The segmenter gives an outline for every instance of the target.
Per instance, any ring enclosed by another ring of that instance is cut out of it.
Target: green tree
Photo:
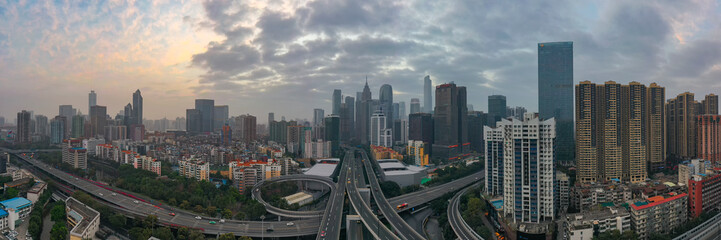
[[[217,240],[236,240],[236,238],[233,233],[227,233],[220,235]]]
[[[51,240],[63,240],[67,239],[68,235],[68,231],[64,221],[60,221],[62,222],[56,222],[53,226],[50,233],[51,235]]]
[[[232,217],[232,211],[226,208],[227,209],[224,209],[222,213],[223,217],[224,218],[228,219]]]
[[[51,210],[51,220],[55,222],[64,221],[66,218],[66,214],[65,207],[64,203],[60,202],[58,202]]]
[[[143,226],[146,228],[154,228],[157,223],[158,223],[158,217],[155,215],[149,215],[144,219],[143,220]]]
[[[4,194],[3,195],[3,199],[9,199],[17,197],[19,195],[19,191],[17,189],[13,188],[9,188],[7,189],[6,189]]]
[[[127,224],[127,220],[125,216],[121,214],[117,213],[109,217],[109,222],[111,225],[112,226],[116,228],[123,228]]]
[[[162,239],[172,240],[175,239],[172,232],[170,228],[166,227],[164,227],[156,229],[152,235],[157,238]]]

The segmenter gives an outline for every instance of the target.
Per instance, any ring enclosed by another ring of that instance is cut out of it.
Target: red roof
[[[682,193],[675,196],[670,197],[663,200],[656,201],[645,205],[639,206],[634,205],[636,204],[631,204],[630,206],[635,210],[640,210],[652,207],[678,199],[684,197],[688,196],[687,195],[686,193]]]

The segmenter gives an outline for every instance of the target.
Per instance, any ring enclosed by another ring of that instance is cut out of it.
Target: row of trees
[[[422,188],[418,185],[412,185],[406,186],[402,188],[396,183],[391,181],[384,181],[379,184],[383,193],[386,198],[391,198],[405,194],[417,191],[421,189]]]
[[[476,173],[482,170],[484,166],[482,160],[469,165],[465,165],[465,162],[460,162],[444,168],[433,171],[438,175],[423,185],[429,186],[433,186],[442,184],[447,183],[460,178]]]
[[[480,198],[480,188],[475,188],[470,191],[462,196],[460,200],[460,208],[462,211],[462,217],[471,228],[485,239],[491,239],[491,235],[492,233],[490,229],[483,224],[483,219],[489,211],[489,207],[486,202],[486,201]]]
[[[63,240],[67,239],[68,233],[68,229],[66,219],[67,218],[65,209],[66,207],[64,202],[55,202],[53,207],[51,208],[50,213],[51,219],[54,223],[50,233],[51,234],[50,238],[53,240]]]
[[[49,201],[52,193],[55,189],[54,183],[49,183],[47,188],[39,198],[35,205],[33,207],[30,214],[28,226],[28,231],[33,238],[34,239],[40,239],[40,235],[42,230],[43,222],[43,213],[45,206]]]

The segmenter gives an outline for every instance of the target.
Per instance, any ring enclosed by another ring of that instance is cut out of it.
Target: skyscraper
[[[467,96],[465,87],[459,87],[452,83],[442,84],[436,87],[435,108],[433,116],[434,122],[434,140],[432,152],[434,156],[439,156],[445,159],[452,160],[456,160],[462,155],[468,152],[469,147],[467,125]]]
[[[432,82],[430,78],[431,77],[427,75],[424,79],[424,99],[423,112],[428,113],[432,113],[433,109],[432,94],[433,94],[432,89]]]
[[[198,133],[202,131],[202,119],[200,111],[196,109],[186,109],[186,131],[190,133]]]
[[[340,143],[340,117],[336,115],[330,115],[324,119],[325,129],[325,140],[331,142],[331,153],[334,157],[338,154]]]
[[[315,108],[314,111],[313,116],[313,126],[322,126],[323,118],[325,117],[324,110],[319,108]]]
[[[549,42],[549,43],[538,43],[538,97],[539,115],[541,119],[546,119],[555,118],[557,126],[556,149],[556,160],[560,161],[569,162],[574,160],[575,147],[574,134],[574,101],[573,54],[573,42]]]
[[[342,100],[342,94],[340,89],[334,89],[332,97],[332,114],[340,115],[340,107]]]
[[[135,120],[134,124],[141,125],[143,124],[143,98],[138,88],[133,94],[133,116]]]
[[[36,115],[35,118],[35,122],[36,122],[35,126],[36,128],[35,132],[43,136],[48,136],[49,134],[49,126],[48,119],[46,116],[42,115]]]
[[[76,114],[77,110],[72,107],[72,105],[60,105],[59,108],[59,115],[64,116],[66,119],[66,125],[64,129],[66,132],[65,131],[65,136],[70,136],[72,128],[72,117]]]
[[[393,107],[393,93],[392,86],[388,84],[381,85],[379,96],[379,101],[381,110],[384,114],[386,118],[386,124],[387,128],[391,129],[394,121],[394,114],[395,110]]]
[[[229,113],[229,109],[228,105],[216,105],[218,106],[214,106],[214,131],[220,131],[224,125],[228,124]]]
[[[716,163],[721,162],[721,115],[703,115],[697,116],[696,122],[697,126],[697,134],[698,140],[697,142],[698,158],[712,161]]]
[[[542,120],[534,113],[526,113],[523,120],[515,119],[503,119],[498,123],[496,128],[484,127],[486,139],[488,146],[486,155],[488,163],[486,171],[487,189],[488,193],[497,194],[502,190],[504,215],[511,215],[514,222],[537,223],[554,220],[555,216],[555,175],[554,153],[555,123],[554,119]],[[502,166],[500,170],[498,162],[502,158]],[[498,151],[502,144],[504,151]],[[520,131],[524,134],[516,134]]]
[[[382,140],[381,136],[387,127],[386,122],[386,118],[385,114],[381,111],[375,111],[371,118],[371,145],[380,146],[383,141]]]
[[[65,135],[66,118],[63,116],[59,115],[52,119],[50,123],[51,129],[51,133],[50,142],[53,144],[60,144],[65,139],[67,135]]]
[[[271,113],[268,113],[268,132],[269,136],[270,134],[271,123],[275,121],[274,117],[274,113],[273,112],[269,112]]]
[[[89,100],[88,115],[90,112],[90,107],[97,105],[97,96],[93,89],[89,94]]]
[[[84,129],[85,119],[86,118],[81,115],[76,115],[72,117],[72,132],[71,137],[74,138],[80,138],[84,137]]]
[[[709,94],[708,96],[707,94],[701,104],[702,108],[700,115],[701,114],[705,114],[718,115],[718,95],[713,94]]]
[[[100,138],[104,135],[105,128],[107,119],[107,110],[105,106],[96,105],[96,106],[91,107],[90,118],[91,132],[89,135],[93,137]]]
[[[610,181],[614,180],[635,183],[646,181],[648,174],[647,164],[663,162],[663,142],[657,129],[660,124],[659,119],[664,119],[657,102],[664,100],[663,88],[653,84],[648,88],[638,82],[632,82],[628,85],[622,85],[615,82],[609,81],[602,85],[597,85],[589,81],[585,81],[576,86],[576,128],[578,181],[584,183]]]
[[[200,132],[213,132],[214,118],[214,100],[210,99],[195,99],[195,109],[199,111],[201,116],[201,127]]]
[[[676,98],[668,100],[666,105],[667,129],[667,151],[670,157],[685,159],[695,158],[696,154],[696,126],[695,122],[696,114],[696,108],[697,104],[694,98],[694,94],[689,92],[679,94]]]
[[[18,143],[30,143],[31,141],[31,135],[30,127],[31,113],[25,110],[20,111],[22,112],[18,112],[17,117],[17,130],[15,140]]]
[[[230,126],[226,125],[223,125],[221,131],[221,144],[225,146],[229,146],[232,142],[232,131]]]
[[[399,103],[398,101],[398,108],[396,108],[396,112],[399,114],[397,114],[401,120],[402,119],[406,120],[408,119],[408,115],[406,111],[406,104],[404,101],[400,101]]]
[[[341,112],[340,116],[341,118],[341,140],[349,142],[353,139],[355,130],[355,99],[347,95],[344,100],[345,100],[341,107]]]
[[[468,111],[468,139],[470,143],[470,150],[474,151],[478,153],[484,153],[484,126],[488,125],[487,121],[488,119],[487,114],[479,111]],[[517,119],[522,119],[521,117]]]
[[[410,104],[410,114],[419,113],[421,112],[421,108],[419,99],[417,98],[412,98]]]
[[[495,123],[506,117],[507,110],[506,97],[502,95],[492,95],[488,97],[488,109],[489,123],[488,121],[489,126],[495,127]]]
[[[434,135],[433,117],[431,114],[418,112],[409,115],[409,131],[408,135],[409,140],[417,141],[421,141],[427,144],[432,144],[434,140]]]
[[[647,98],[648,102],[648,122],[649,126],[646,132],[647,134],[646,139],[649,141],[647,155],[648,167],[651,173],[659,170],[663,167],[665,167],[666,156],[665,129],[665,88],[660,86],[655,83],[651,83],[648,88],[648,94]]]
[[[358,131],[357,133],[357,137],[360,143],[367,146],[370,142],[369,133],[370,135],[370,119],[373,108],[372,107],[373,103],[371,93],[366,78],[366,82],[363,91],[361,95],[361,100],[360,107],[357,111],[357,118],[356,122]]]

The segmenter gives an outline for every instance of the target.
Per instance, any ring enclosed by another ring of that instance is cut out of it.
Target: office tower
[[[409,115],[409,130],[408,136],[409,140],[417,141],[421,141],[427,144],[432,144],[434,140],[434,132],[433,115],[426,113],[422,113],[413,113]],[[428,148],[425,152],[430,152]]]
[[[583,183],[611,181],[618,181],[636,183],[645,181],[648,175],[647,166],[651,163],[663,163],[663,141],[657,128],[661,125],[660,120],[664,117],[658,102],[665,98],[663,88],[655,84],[648,87],[636,82],[632,82],[628,85],[623,85],[610,81],[602,85],[597,85],[585,80],[576,86],[576,137],[578,180]]]
[[[66,134],[65,128],[67,119],[64,116],[58,115],[50,122],[51,130],[51,143],[54,144],[60,144],[66,137],[65,132]]]
[[[107,110],[105,106],[96,105],[96,106],[91,107],[90,117],[91,131],[90,136],[97,138],[102,138],[106,124],[107,116]]]
[[[468,142],[467,107],[467,96],[465,87],[459,87],[452,83],[443,84],[436,87],[435,104],[435,108],[433,116],[434,124],[434,132],[433,155],[442,157],[449,160],[455,160],[468,152],[470,143]]]
[[[65,130],[66,131],[65,136],[70,136],[71,132],[72,124],[72,117],[77,114],[76,113],[76,109],[73,108],[72,105],[60,105],[59,108],[59,115],[63,116],[67,119],[66,123]]]
[[[573,53],[573,42],[549,42],[549,43],[538,43],[538,97],[539,115],[541,119],[546,119],[555,118],[557,125],[556,129],[557,133],[556,144],[556,160],[564,162],[569,162],[574,160],[575,149],[574,132],[574,106]]]
[[[507,106],[506,101],[506,97],[501,95],[492,95],[488,97],[488,106],[489,126],[495,127],[496,122],[500,121],[501,119],[506,117],[506,110]]]
[[[347,141],[353,141],[355,138],[355,98],[350,96],[346,96],[345,99],[345,103],[347,115],[348,123],[348,137]]]
[[[709,114],[697,116],[696,122],[697,126],[697,152],[698,158],[715,162],[721,162],[721,115],[712,115]]]
[[[428,113],[432,113],[433,109],[432,94],[432,87],[433,85],[429,75],[428,77],[428,75],[424,77],[424,99],[423,112]]]
[[[90,111],[90,107],[97,105],[97,96],[93,89],[89,94],[89,101],[88,114]]]
[[[518,106],[516,107],[507,107],[506,116],[509,117],[513,117],[517,119],[522,119],[523,117],[523,115],[528,111],[523,107]]]
[[[498,192],[501,187],[504,200],[504,214],[512,216],[513,222],[536,223],[554,220],[555,216],[555,188],[555,170],[554,155],[555,119],[541,120],[536,113],[526,113],[523,119],[503,119],[497,123],[497,128],[485,127],[488,146],[486,155],[489,162],[486,172],[488,181],[488,193]],[[498,160],[501,156],[503,160],[503,168],[498,168]],[[503,151],[499,151],[498,147],[502,143]],[[503,181],[502,186],[496,181]]]
[[[332,114],[340,115],[340,107],[342,100],[342,94],[340,89],[334,89],[332,97]]]
[[[128,138],[128,134],[127,133],[129,132],[126,126],[124,125],[108,125],[104,127],[104,132],[103,136],[105,141],[107,142],[111,142],[117,140],[124,140]],[[140,141],[143,139],[141,138],[137,139],[132,139],[136,141]],[[130,125],[133,126],[144,126],[142,125]],[[133,131],[131,130],[131,134],[133,134]]]
[[[667,149],[667,152],[670,157],[682,159],[690,159],[696,157],[696,126],[695,122],[696,112],[696,101],[694,101],[694,93],[685,92],[672,99],[669,99],[666,104]]]
[[[401,101],[397,103],[398,105],[396,109],[395,107],[398,116],[400,120],[401,119],[407,120],[408,119],[408,115],[406,111],[406,103],[403,101]]]
[[[351,134],[350,121],[350,110],[346,104],[347,103],[341,103],[340,110],[340,114],[338,115],[340,119],[340,141],[343,142],[348,142],[350,139]]]
[[[474,109],[472,104],[467,104],[467,108],[469,112],[473,112],[474,110]]]
[[[220,131],[224,125],[225,126],[228,122],[229,114],[229,109],[228,105],[217,105],[219,106],[214,106],[214,131]]]
[[[478,153],[484,153],[484,129],[483,127],[488,125],[487,122],[488,118],[486,114],[482,112],[478,111],[468,111],[468,140],[470,143],[470,150],[474,151]],[[522,119],[521,117],[517,119]]]
[[[651,83],[648,88],[648,118],[647,120],[649,125],[646,131],[646,139],[649,140],[647,153],[648,167],[651,173],[661,170],[665,165],[666,158],[665,127],[665,88],[660,86],[655,83]]]
[[[224,125],[221,130],[221,144],[224,146],[228,146],[232,144],[232,131],[230,126],[226,125]]]
[[[408,141],[408,120],[404,119],[395,119],[394,122],[393,133],[392,135],[394,140],[396,144],[401,145],[406,144]]]
[[[141,93],[138,88],[133,94],[133,112],[132,116],[135,120],[136,121],[132,124],[137,124],[139,125],[143,124],[143,96],[142,98]]]
[[[202,128],[202,119],[200,111],[196,109],[186,109],[186,131],[190,133],[197,133],[201,132]]]
[[[17,131],[15,136],[15,142],[20,143],[30,143],[31,141],[31,134],[30,127],[31,113],[25,110],[23,110],[17,114]]]
[[[410,108],[410,114],[419,113],[421,112],[421,108],[419,99],[417,98],[413,98],[411,99]]]
[[[331,141],[331,155],[335,156],[338,154],[340,143],[339,144],[340,138],[340,117],[336,115],[330,115],[324,119],[325,129],[325,141]]]
[[[71,137],[74,138],[81,138],[85,136],[84,131],[85,117],[81,115],[76,115],[72,117],[72,132]]]
[[[392,106],[393,111],[393,115],[394,123],[396,119],[400,119],[400,115],[401,117],[399,110],[400,106],[399,103],[393,103]]]
[[[357,109],[357,118],[356,122],[358,131],[356,135],[361,145],[368,145],[370,142],[369,133],[370,135],[370,119],[373,109],[373,102],[371,93],[366,78],[366,82],[361,96],[360,108]]]
[[[314,110],[313,117],[314,115],[313,122],[313,126],[320,126],[323,124],[322,122],[325,115],[324,112],[324,110],[319,108],[315,108]]]
[[[201,120],[201,127],[200,132],[213,132],[214,116],[214,100],[210,99],[195,99],[195,109],[200,112]]]
[[[371,145],[380,146],[382,141],[381,138],[382,133],[384,132],[387,127],[386,123],[387,123],[386,117],[384,113],[383,112],[379,110],[374,113],[371,118]]]
[[[392,86],[388,84],[383,84],[380,89],[379,96],[379,102],[381,111],[383,112],[386,118],[386,125],[388,129],[392,128],[394,118],[394,114],[395,110],[393,107],[393,93]]]
[[[48,126],[48,119],[46,116],[42,115],[36,115],[35,118],[35,123],[36,121],[35,127],[35,131],[36,133],[41,135],[42,136],[48,136],[49,131]]]

